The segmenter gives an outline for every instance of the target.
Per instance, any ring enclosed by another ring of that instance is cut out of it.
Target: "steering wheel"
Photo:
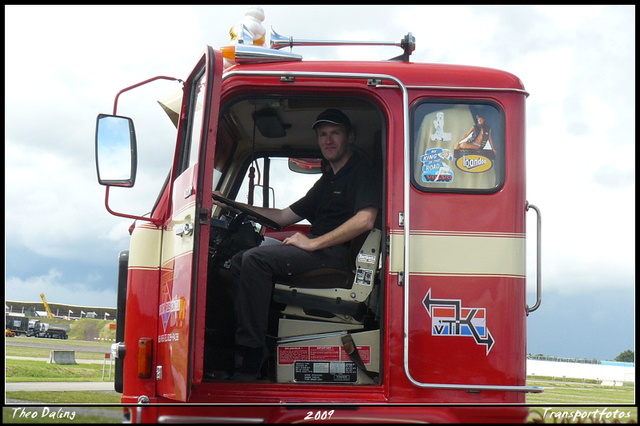
[[[278,223],[234,201],[218,195],[216,194],[212,194],[212,198],[217,201],[221,202],[230,207],[238,211],[247,218],[277,231],[279,231],[283,228]]]

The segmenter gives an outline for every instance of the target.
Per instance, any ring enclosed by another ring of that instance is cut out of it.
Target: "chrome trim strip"
[[[523,94],[526,98],[531,94],[525,90],[513,88],[500,88],[478,87],[470,87],[448,86],[406,86],[407,89],[412,90],[435,90],[458,91],[473,91],[496,92],[511,92]],[[395,88],[395,86],[389,85],[385,85],[382,84],[375,86],[381,88]]]

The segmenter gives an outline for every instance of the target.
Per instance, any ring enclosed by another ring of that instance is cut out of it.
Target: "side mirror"
[[[290,170],[297,173],[308,174],[318,174],[322,173],[322,163],[320,159],[308,158],[288,158],[288,165]]]
[[[100,184],[108,186],[133,187],[135,181],[137,166],[137,146],[133,121],[127,117],[99,114],[97,118],[95,148],[97,176]]]

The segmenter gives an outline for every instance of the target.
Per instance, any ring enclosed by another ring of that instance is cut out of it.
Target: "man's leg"
[[[262,349],[265,345],[269,310],[273,287],[273,276],[294,275],[325,267],[330,268],[349,268],[348,261],[348,250],[344,245],[314,252],[308,252],[291,245],[271,245],[258,247],[238,254],[232,259],[232,270],[234,279],[235,313],[237,321],[236,344],[248,348],[254,349],[254,357],[261,358]]]

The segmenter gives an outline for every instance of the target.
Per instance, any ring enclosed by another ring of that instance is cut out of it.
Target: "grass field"
[[[74,381],[102,381],[102,374],[103,366],[100,364],[82,364],[68,365],[50,364],[45,361],[38,361],[5,359],[6,382]]]
[[[634,404],[635,400],[635,389],[632,384],[623,386],[603,386],[597,383],[587,383],[567,381],[540,380],[537,376],[536,378],[527,380],[527,385],[542,387],[544,392],[537,394],[528,394],[526,399],[528,404],[589,404],[599,405],[604,404],[610,405],[629,404]]]
[[[618,387],[608,386],[602,386],[596,383],[583,383],[579,381],[565,381],[541,380],[539,376],[528,380],[526,385],[542,387],[544,392],[537,394],[528,394],[526,400],[530,408],[529,421],[542,421],[546,423],[605,422],[609,423],[616,422],[624,423],[631,422],[637,423],[637,407],[635,407],[635,388],[632,384]]]

